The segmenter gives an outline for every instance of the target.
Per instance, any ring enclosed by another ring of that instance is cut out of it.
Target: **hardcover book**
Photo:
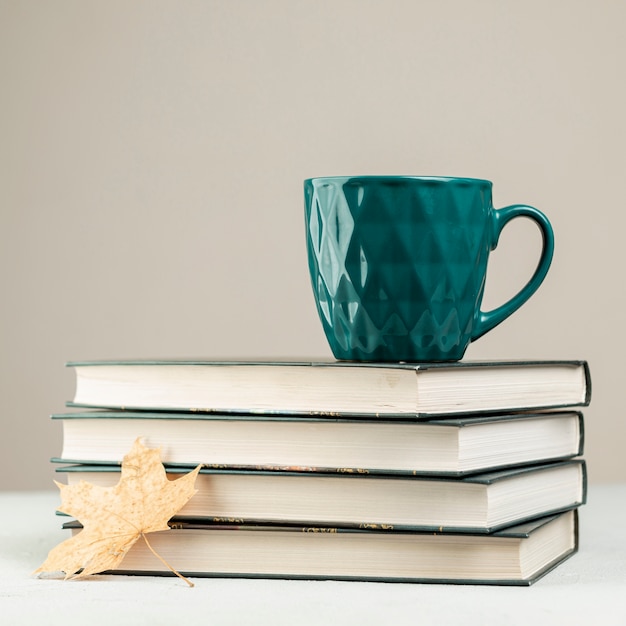
[[[87,407],[245,413],[282,413],[330,416],[400,416],[427,417],[437,415],[584,406],[589,402],[591,389],[588,364],[584,361],[525,361],[477,362],[465,361],[431,364],[370,364],[338,361],[318,362],[269,362],[170,361],[92,361],[67,363],[76,372],[76,392],[70,405]]]
[[[203,518],[215,522],[236,521],[241,524],[269,524],[330,527],[436,531],[447,532],[490,533],[527,520],[580,506],[586,500],[586,482],[585,463],[581,460],[565,462],[479,474],[461,479],[428,477],[374,476],[365,474],[331,474],[280,472],[249,472],[202,469],[195,482],[197,492],[174,518]],[[107,466],[70,466],[56,470],[66,474],[67,484],[74,485],[83,480],[100,487],[116,486],[120,478],[120,468]],[[187,470],[169,470],[168,477],[172,480]]]
[[[489,469],[568,458],[582,454],[584,440],[583,417],[580,412],[570,411],[458,417],[425,421],[413,419],[351,418],[347,419],[260,415],[256,416],[209,413],[133,412],[86,411],[53,415],[63,425],[63,445],[61,456],[53,461],[69,463],[119,463],[137,437],[142,437],[145,445],[161,448],[161,458],[166,465],[223,467],[257,469],[299,469],[312,471],[465,475]]]
[[[159,555],[186,576],[358,580],[367,581],[483,584],[506,585],[530,585],[577,551],[578,545],[577,510],[572,510],[555,516],[539,519],[488,535],[361,530],[201,524],[180,522],[173,524],[171,530],[150,534],[150,543]],[[142,541],[138,541],[130,550],[119,568],[110,573],[172,575]],[[71,521],[65,527],[80,533],[80,525]]]

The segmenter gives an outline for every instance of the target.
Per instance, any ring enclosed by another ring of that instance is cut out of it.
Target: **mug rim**
[[[486,179],[471,177],[443,176],[439,175],[348,175],[340,176],[334,175],[332,176],[324,176],[312,177],[304,179],[304,183],[312,183],[318,181],[324,181],[333,182],[357,180],[372,181],[381,180],[379,181],[406,180],[450,182],[480,184],[484,184],[492,186],[492,182]]]

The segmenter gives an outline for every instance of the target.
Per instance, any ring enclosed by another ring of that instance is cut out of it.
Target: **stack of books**
[[[160,447],[162,460],[171,478],[202,464],[196,484],[198,491],[170,523],[172,530],[151,535],[150,542],[158,553],[185,575],[434,582],[445,583],[529,585],[577,551],[578,545],[577,508],[586,501],[586,483],[582,407],[589,404],[591,388],[588,364],[584,361],[464,362],[445,364],[374,364],[339,362],[96,361],[68,363],[76,372],[76,392],[69,412],[52,416],[64,426],[62,455],[54,460],[70,485],[83,479],[107,487],[118,483],[121,460],[139,436],[148,447]],[[119,573],[169,574],[141,541],[124,558]],[[65,525],[78,531],[76,522]]]

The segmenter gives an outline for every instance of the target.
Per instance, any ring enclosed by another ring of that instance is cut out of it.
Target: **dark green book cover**
[[[581,506],[586,502],[587,486],[586,463],[581,459],[484,473],[462,478],[387,476],[364,474],[328,474],[270,471],[241,471],[202,468],[196,480],[197,492],[176,516],[176,520],[189,519],[257,524],[446,532],[487,534],[528,520]],[[84,480],[101,487],[113,487],[120,480],[120,466],[75,466],[58,468],[70,485]],[[188,470],[170,467],[168,476],[172,481]]]
[[[541,518],[488,535],[462,535],[433,532],[428,533],[305,527],[300,528],[273,526],[235,525],[176,522],[171,524],[171,530],[150,534],[150,543],[159,555],[184,575],[194,577],[295,579],[519,586],[528,586],[536,582],[578,551],[579,538],[577,510]],[[119,569],[108,573],[132,575],[171,575],[141,541],[137,542],[126,556]],[[75,533],[82,527],[76,521],[63,525]]]
[[[76,372],[76,392],[69,406],[162,410],[263,414],[267,413],[333,416],[401,416],[426,417],[445,414],[474,414],[488,412],[584,406],[590,402],[591,382],[587,361],[462,361],[454,363],[419,364],[371,364],[331,361],[308,362],[262,361],[136,360],[132,361],[74,361],[67,364]]]
[[[162,462],[168,466],[207,466],[246,469],[298,469],[310,471],[461,476],[504,467],[532,464],[582,455],[584,440],[583,415],[578,411],[560,411],[455,417],[428,420],[368,418],[329,418],[267,415],[253,416],[226,414],[121,411],[117,412],[93,410],[53,415],[63,426],[63,449],[54,462],[118,464],[138,436],[150,447],[161,447]]]

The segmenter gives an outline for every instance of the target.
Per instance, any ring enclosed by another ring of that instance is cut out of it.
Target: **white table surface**
[[[193,579],[197,586],[190,588],[178,578],[147,577],[97,576],[81,581],[39,579],[30,574],[41,564],[52,547],[67,537],[54,511],[59,501],[57,492],[30,493],[0,492],[0,622],[3,626],[73,624],[119,626],[128,624],[247,625],[298,626],[312,624],[399,625],[473,624],[507,626],[515,624],[535,626],[542,624],[626,625],[626,485],[590,485],[587,504],[580,511],[581,546],[578,553],[531,587],[498,587],[380,583],[227,579]]]

